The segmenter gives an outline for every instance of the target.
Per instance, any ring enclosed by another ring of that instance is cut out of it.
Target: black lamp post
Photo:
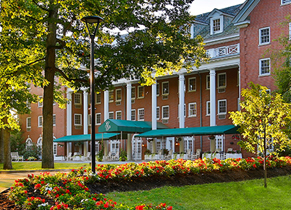
[[[95,124],[95,93],[94,88],[95,90],[94,83],[94,42],[95,36],[99,26],[99,23],[103,21],[103,18],[102,18],[98,16],[86,16],[81,19],[86,25],[88,31],[90,35],[91,42],[90,51],[90,82],[91,102],[91,147],[92,163],[91,161],[92,173],[96,174],[95,173]],[[96,26],[93,32],[91,34],[89,25],[88,24],[92,25],[96,24]]]

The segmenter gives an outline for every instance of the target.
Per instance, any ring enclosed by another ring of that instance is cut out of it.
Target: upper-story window
[[[156,117],[158,121],[160,118],[160,107],[157,107],[156,112]]]
[[[27,117],[26,120],[26,128],[30,129],[31,127],[31,117]]]
[[[163,106],[162,109],[162,119],[169,119],[169,106]]]
[[[96,104],[101,104],[101,93],[97,93],[96,96]]]
[[[109,112],[109,119],[114,119],[114,112]]]
[[[116,89],[116,101],[119,102],[122,100],[122,90],[120,89]]]
[[[144,121],[145,111],[144,113],[144,108],[140,108],[142,109],[138,109],[138,120],[140,121]]]
[[[135,99],[136,97],[136,87],[134,86],[132,87],[131,88],[131,99]]]
[[[270,75],[270,58],[265,58],[267,59],[260,59],[259,64],[259,72],[260,70],[259,75],[261,76],[266,75]]]
[[[270,42],[270,27],[265,27],[267,28],[261,28],[259,31],[259,44],[262,45],[269,44]]]
[[[188,107],[189,105],[188,116],[191,117],[196,117],[197,113],[197,107],[196,102],[192,103],[189,103]]]
[[[189,78],[188,83],[188,92],[191,92],[196,91],[196,77],[191,77],[193,78]]]
[[[222,99],[224,100],[218,100],[218,115],[223,115],[227,114],[227,103],[226,99]]]
[[[122,112],[120,111],[116,111],[116,118],[117,120],[121,120],[122,118]]]
[[[169,82],[163,82],[162,85],[162,95],[169,95]]]
[[[43,97],[41,96],[39,96],[38,107],[43,107]]]
[[[138,98],[144,98],[144,86],[138,86]]]
[[[82,103],[82,97],[81,93],[75,93],[74,96],[74,104],[77,105],[81,105]]]
[[[96,125],[100,125],[101,123],[101,113],[96,113]]]
[[[206,116],[209,116],[210,114],[210,101],[207,101],[206,104]]]
[[[53,114],[53,126],[56,126],[56,114]]]
[[[43,117],[42,116],[38,116],[38,127],[42,127],[43,123]]]
[[[160,86],[158,82],[156,84],[156,95],[159,96],[160,94]]]
[[[221,73],[219,74],[218,75],[218,86],[219,90],[221,88],[226,88],[226,73]]]
[[[282,5],[289,4],[291,3],[291,0],[281,0],[281,3]]]
[[[109,100],[110,104],[112,102],[114,102],[114,92],[115,91],[111,90],[109,92]]]
[[[206,89],[209,90],[210,88],[210,75],[206,75]]]
[[[135,121],[136,119],[136,111],[137,110],[133,109],[131,111],[131,121]]]
[[[82,126],[82,114],[74,114],[74,125],[77,126]]]
[[[210,21],[210,33],[211,35],[223,32],[223,17],[221,16],[219,17],[211,18]]]

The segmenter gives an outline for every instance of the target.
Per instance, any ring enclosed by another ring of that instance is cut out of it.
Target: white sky
[[[190,7],[190,12],[192,15],[196,15],[212,11],[215,8],[220,9],[235,5],[243,3],[246,0],[195,0],[192,4],[191,9]]]

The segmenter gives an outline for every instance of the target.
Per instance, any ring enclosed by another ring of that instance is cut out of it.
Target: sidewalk
[[[7,188],[11,187],[16,179],[22,179],[27,177],[29,173],[30,174],[39,175],[40,173],[49,172],[54,175],[55,174],[59,172],[63,172],[66,173],[71,171],[73,169],[53,169],[51,170],[22,170],[24,171],[18,170],[4,171],[0,171],[0,193],[7,189]],[[132,162],[134,161],[111,161],[109,162],[96,162],[96,165],[101,164],[123,164]],[[67,163],[80,163],[80,161],[56,161],[54,162]],[[82,163],[90,163],[90,161],[82,161]],[[138,161],[135,163],[140,163],[144,161]]]

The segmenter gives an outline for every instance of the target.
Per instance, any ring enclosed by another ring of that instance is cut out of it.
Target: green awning
[[[138,135],[135,137],[146,137],[150,138],[159,137],[165,137],[184,136],[192,136],[209,135],[228,134],[235,134],[239,133],[238,131],[238,127],[237,127],[233,125],[224,125],[222,126],[218,126],[198,127],[183,128],[167,129],[162,129],[152,130]]]
[[[69,142],[86,141],[90,141],[91,139],[91,134],[85,134],[81,135],[71,135],[62,137],[54,140],[54,142]],[[107,140],[115,137],[121,134],[117,133],[102,133],[104,134],[99,133],[97,134],[95,134],[95,139],[96,141],[101,140]]]
[[[152,123],[147,121],[133,121],[123,120],[107,119],[98,129],[99,132],[101,133],[105,132],[108,133],[115,132],[134,133],[143,133],[152,130]],[[163,124],[158,122],[157,124],[157,128],[160,129],[164,129],[168,128],[167,126]]]

